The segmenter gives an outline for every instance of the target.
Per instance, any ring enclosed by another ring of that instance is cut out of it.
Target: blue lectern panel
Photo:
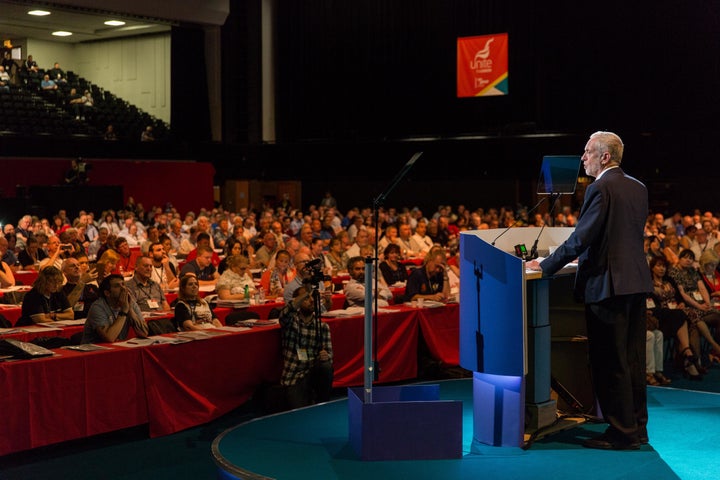
[[[497,375],[521,376],[525,374],[525,293],[524,266],[522,260],[495,247],[469,232],[463,232],[460,238],[461,265],[460,270],[460,365],[469,370]]]

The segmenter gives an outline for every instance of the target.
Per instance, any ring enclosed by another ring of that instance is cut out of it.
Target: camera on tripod
[[[318,258],[306,263],[303,269],[311,275],[303,278],[302,283],[307,285],[311,285],[314,290],[318,288],[320,284],[331,280],[331,276],[324,275],[322,268],[322,259]]]

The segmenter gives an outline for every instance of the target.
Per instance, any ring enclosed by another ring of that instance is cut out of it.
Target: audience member
[[[679,255],[679,262],[669,270],[669,276],[674,280],[685,307],[686,312],[691,321],[691,327],[695,326],[697,330],[708,342],[712,347],[711,362],[715,358],[720,359],[720,347],[708,327],[711,326],[716,328],[720,327],[720,313],[712,307],[709,293],[700,274],[694,267],[695,257],[693,251],[685,248]],[[699,336],[691,334],[691,344],[695,352],[701,352]]]
[[[148,256],[139,256],[136,261],[133,277],[125,283],[133,297],[142,312],[167,312],[171,310],[160,284],[152,280],[153,264],[153,260]]]
[[[266,298],[272,298],[283,297],[286,285],[294,278],[294,272],[290,270],[291,256],[287,250],[279,250],[275,256],[274,266],[266,270],[262,273],[260,284],[266,293]]]
[[[184,331],[201,330],[209,328],[217,328],[222,326],[221,322],[215,316],[210,305],[204,299],[199,296],[199,288],[200,284],[197,278],[193,273],[181,275],[179,286],[178,302],[175,306],[174,322],[178,330]]]
[[[10,243],[6,237],[0,236],[0,260],[4,263],[14,272],[19,269],[20,263],[18,259],[10,245]]]
[[[434,244],[433,240],[427,235],[427,222],[424,220],[418,220],[415,232],[411,238],[412,250],[416,252],[420,256],[425,256],[433,246]]]
[[[146,338],[149,332],[147,324],[143,317],[142,312],[126,286],[122,275],[112,274],[100,281],[99,290],[100,298],[91,305],[84,327],[82,339],[82,344],[93,343],[108,343],[127,340],[131,326],[137,337]]]
[[[150,142],[155,140],[155,138],[153,132],[153,127],[149,125],[142,131],[140,139],[141,142]]]
[[[383,254],[383,261],[380,263],[379,268],[386,284],[390,286],[399,283],[406,284],[408,277],[407,271],[404,265],[400,263],[401,255],[401,250],[399,245],[392,243],[385,247]]]
[[[444,250],[440,248],[430,250],[426,256],[422,266],[413,270],[410,274],[407,281],[405,297],[407,301],[417,300],[421,298],[427,300],[445,302],[449,298],[450,292],[450,287],[446,267],[446,260]]]
[[[182,268],[180,274],[181,278],[187,274],[190,273],[194,274],[200,285],[215,285],[219,277],[216,267],[213,265],[212,260],[214,252],[209,246],[203,245],[197,247],[197,257],[191,261],[188,261]]]
[[[22,269],[25,270],[38,270],[41,261],[48,257],[45,251],[41,249],[38,241],[35,236],[32,236],[27,239],[25,248],[18,254],[18,260]]]
[[[271,260],[278,253],[277,239],[276,235],[271,231],[266,231],[263,235],[263,242],[261,247],[255,251],[254,266],[256,268],[267,268],[269,265]]]
[[[10,85],[11,81],[9,73],[6,71],[4,66],[0,65],[0,92],[6,93],[10,93]]]
[[[83,253],[63,261],[63,272],[66,282],[62,289],[74,313],[74,319],[86,318],[92,303],[99,298],[98,286],[94,283],[98,277],[95,268],[90,268],[83,270],[81,266],[80,260],[84,260],[87,265],[87,257]]]
[[[59,320],[74,320],[74,313],[66,297],[61,290],[64,278],[62,272],[57,268],[50,266],[39,272],[31,290],[26,293],[23,299],[21,316],[15,326],[26,326],[38,323],[47,323]]]
[[[366,285],[365,284],[365,257],[357,256],[351,258],[346,265],[351,278],[344,287],[344,293],[346,297],[346,302],[348,307],[358,306],[362,307],[365,306]],[[377,302],[378,306],[388,306],[392,298],[392,294],[383,278],[377,279],[377,291],[375,285],[372,286],[373,294],[373,299],[375,299],[375,292],[377,292]]]
[[[242,300],[245,296],[246,288],[249,295],[254,295],[256,290],[252,276],[248,272],[250,267],[248,258],[242,255],[238,254],[226,258],[227,262],[227,268],[222,274],[218,280],[216,288],[219,300]]]
[[[116,141],[119,139],[117,134],[112,124],[108,124],[104,133],[103,138],[106,141]]]
[[[654,258],[649,265],[653,280],[653,291],[647,299],[648,314],[656,320],[664,338],[674,337],[677,342],[676,351],[682,363],[686,376],[693,380],[701,380],[700,372],[705,370],[700,366],[697,354],[690,345],[689,326],[691,321],[686,312],[684,305],[673,280],[667,274],[668,261],[663,258]]]
[[[171,261],[169,256],[162,243],[156,242],[151,245],[149,249],[149,254],[152,261],[152,270],[151,279],[160,285],[163,291],[177,287],[179,282],[176,268]],[[170,240],[165,236],[164,240],[170,243]]]

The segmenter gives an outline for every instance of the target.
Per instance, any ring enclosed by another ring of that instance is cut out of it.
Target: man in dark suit
[[[643,249],[643,238],[645,221],[648,214],[648,197],[646,187],[639,181],[625,174],[620,167],[624,147],[620,138],[612,132],[596,132],[589,137],[582,158],[586,174],[597,178],[586,190],[584,202],[575,231],[554,253],[540,263],[533,261],[528,263],[528,268],[542,270],[544,276],[552,275],[573,259],[579,258],[575,287],[576,294],[585,304],[592,380],[604,419],[610,425],[602,435],[584,441],[583,445],[590,448],[611,449],[637,449],[641,443],[648,443],[645,373],[646,293],[652,291],[651,277]]]

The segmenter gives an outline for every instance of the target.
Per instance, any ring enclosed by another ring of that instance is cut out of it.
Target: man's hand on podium
[[[542,272],[542,269],[538,260],[530,260],[532,261],[526,262],[525,266],[526,270],[530,270]]]

